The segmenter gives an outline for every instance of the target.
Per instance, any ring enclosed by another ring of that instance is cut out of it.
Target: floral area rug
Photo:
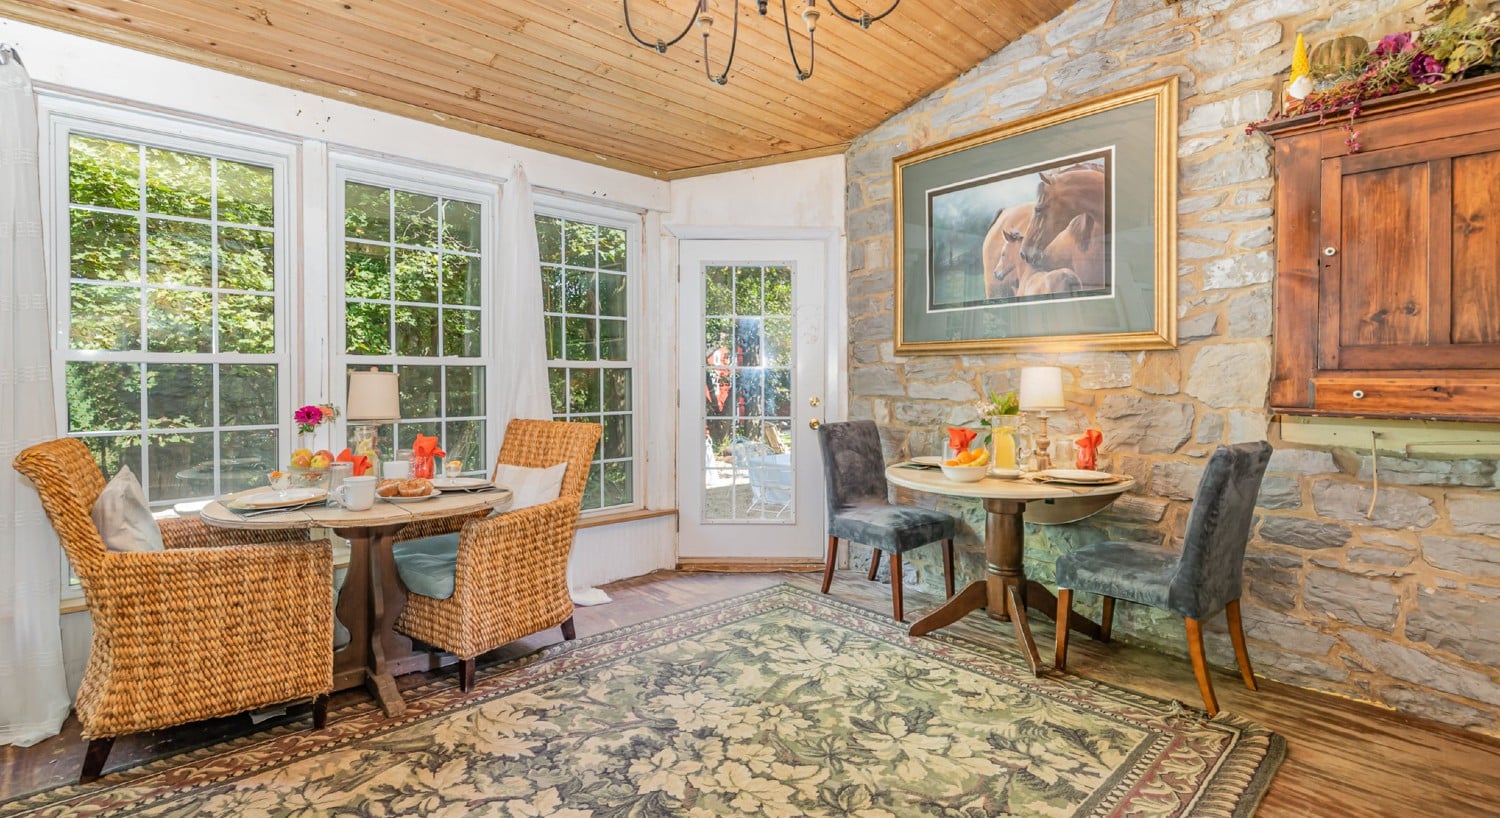
[[[61,787],[0,805],[0,816],[429,816],[702,816],[856,816],[863,818],[906,816],[1240,816],[1252,813],[1286,751],[1281,737],[1228,714],[1209,720],[1197,711],[1066,673],[1034,679],[1016,654],[951,636],[912,638],[886,616],[784,585],[563,645],[482,671],[475,693],[464,697],[446,677],[407,692],[408,715],[389,721],[371,704],[339,710],[325,731],[310,731],[307,720],[109,775],[93,785]]]

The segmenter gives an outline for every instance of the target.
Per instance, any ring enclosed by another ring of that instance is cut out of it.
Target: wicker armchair
[[[540,469],[566,460],[568,464],[557,500],[488,518],[468,517],[411,525],[397,536],[398,542],[453,532],[459,532],[453,594],[444,600],[411,592],[396,628],[416,639],[460,657],[460,687],[466,692],[473,688],[476,656],[520,638],[559,625],[566,640],[574,638],[572,605],[566,572],[591,461],[602,431],[598,424],[528,420],[511,420],[496,463]]]
[[[93,634],[89,659],[74,707],[89,742],[80,781],[98,778],[116,736],[229,715],[272,704],[314,697],[314,727],[322,728],[332,679],[331,547],[327,541],[309,542],[302,533],[216,530],[195,519],[162,520],[163,552],[107,552],[90,513],[106,482],[84,443],[67,437],[30,447],[14,458],[15,470],[31,479],[81,583],[92,618]]]

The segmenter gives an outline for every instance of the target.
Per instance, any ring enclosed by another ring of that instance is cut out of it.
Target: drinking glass
[[[272,489],[277,493],[281,495],[286,494],[290,487],[291,483],[291,474],[280,471],[272,471],[269,475],[269,482]]]
[[[463,469],[463,463],[461,460],[447,459],[444,461],[443,472],[445,477],[449,479],[454,479],[461,476]]]

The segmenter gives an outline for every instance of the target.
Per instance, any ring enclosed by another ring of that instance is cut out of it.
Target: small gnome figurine
[[[1313,82],[1311,78],[1311,66],[1304,37],[1300,32],[1296,38],[1290,75],[1290,79],[1284,94],[1284,106],[1303,100],[1313,91]]]

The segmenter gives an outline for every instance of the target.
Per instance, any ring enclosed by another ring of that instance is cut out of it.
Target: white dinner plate
[[[940,467],[944,459],[940,456],[918,456],[910,458],[910,462],[923,465],[935,467]]]
[[[268,489],[249,495],[242,496],[226,504],[232,508],[249,509],[260,509],[286,507],[303,505],[324,499],[327,495],[326,490],[311,488],[298,488],[280,492]]]
[[[1106,484],[1115,482],[1119,479],[1117,475],[1105,472],[1090,470],[1068,469],[1048,469],[1034,474],[1033,479],[1055,482],[1063,482],[1079,484]]]
[[[489,487],[493,485],[488,479],[474,477],[461,477],[457,478],[434,478],[431,482],[436,489],[443,490],[469,490]]]
[[[401,497],[403,496],[378,497],[378,499],[388,502],[395,503],[413,503],[426,501],[440,496],[442,492],[436,489],[429,494],[417,497]]]

